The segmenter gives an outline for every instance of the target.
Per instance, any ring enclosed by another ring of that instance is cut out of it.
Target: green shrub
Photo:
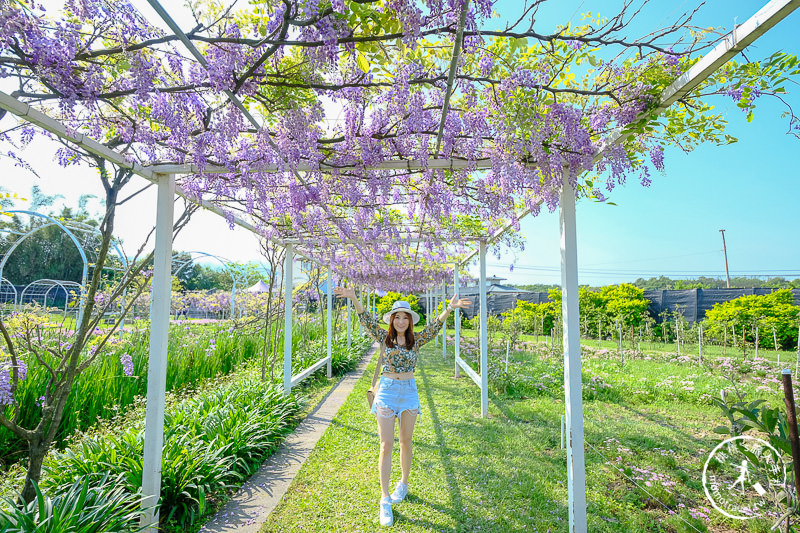
[[[160,511],[162,516],[183,528],[192,523],[205,511],[207,495],[227,488],[252,473],[268,454],[272,452],[289,430],[301,406],[294,396],[284,396],[281,387],[248,378],[178,404],[165,414],[165,433],[163,449]],[[71,483],[76,479],[100,479],[105,475],[115,475],[126,491],[135,492],[141,486],[144,439],[143,420],[122,432],[85,439],[79,444],[49,457],[44,467],[47,486],[53,488]]]
[[[124,486],[124,481],[108,474],[98,476],[82,476],[70,484],[55,491],[56,495],[52,497],[43,494],[35,484],[36,499],[21,508],[9,501],[6,509],[0,509],[0,530],[4,533],[57,533],[70,532],[93,533],[130,532],[142,531],[139,525],[141,514],[141,494],[128,492]]]

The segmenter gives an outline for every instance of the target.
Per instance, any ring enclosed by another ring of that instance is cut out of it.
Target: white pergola
[[[181,196],[223,216],[221,209],[207,201],[196,201],[175,185],[175,175],[200,172],[194,165],[161,165],[145,166],[130,162],[121,154],[84,135],[67,130],[64,125],[5,93],[0,91],[0,107],[28,122],[32,123],[85,150],[157,184],[157,206],[154,273],[152,283],[151,328],[143,476],[143,506],[151,508],[144,519],[148,533],[157,531],[158,513],[152,510],[160,491],[170,297],[170,274],[175,195]],[[559,211],[561,242],[561,264],[565,399],[567,431],[567,459],[569,532],[587,532],[584,444],[579,325],[575,193],[565,178],[560,195]],[[685,95],[720,67],[800,6],[800,0],[772,0],[745,23],[737,27],[716,47],[665,90],[656,109],[648,111],[648,115],[658,114]],[[455,352],[455,373],[461,368],[474,380],[481,393],[481,414],[488,417],[488,356],[486,330],[487,313],[486,296],[486,248],[510,228],[511,224],[480,241],[476,250],[455,266],[454,287],[458,291],[458,265],[468,263],[477,253],[480,265],[480,375],[460,358],[460,327],[456,319]],[[293,243],[280,243],[286,245],[287,253],[285,267],[286,285],[285,302],[284,389],[288,393],[294,385],[324,365],[331,376],[332,310],[332,272],[328,270],[328,348],[327,355],[297,376],[291,374],[292,292],[291,279],[293,256],[298,255]],[[469,168],[477,170],[492,168],[489,161],[468,162],[463,160],[433,158],[426,161],[393,161],[360,168],[373,169]],[[202,64],[203,58],[156,0],[148,0]],[[627,135],[617,132],[593,158],[597,162],[608,147],[625,140]],[[202,169],[203,173],[229,173],[232,169],[213,167]],[[241,109],[249,120],[255,121],[232,93],[228,98]],[[255,232],[256,228],[236,216],[233,223]],[[297,171],[322,170],[326,168],[298,166]],[[277,167],[263,167],[252,171],[278,171]],[[454,60],[458,55],[459,38],[455,39]],[[518,219],[528,214],[525,210]]]

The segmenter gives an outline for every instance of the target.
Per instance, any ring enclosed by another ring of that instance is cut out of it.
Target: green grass
[[[563,388],[534,396],[490,394],[490,418],[480,419],[479,391],[468,377],[452,378],[452,356],[443,362],[440,349],[428,344],[416,373],[423,412],[414,434],[414,459],[408,500],[393,507],[397,532],[560,531],[568,530],[566,452],[560,448],[560,418],[564,411]],[[718,409],[702,401],[668,397],[633,403],[624,395],[592,395],[584,401],[587,499],[590,532],[665,531],[768,531],[767,521],[732,522],[713,510],[704,495],[700,480],[705,457],[720,439],[711,430],[724,422]],[[260,531],[267,532],[310,531],[374,531],[379,528],[377,519],[380,490],[377,470],[378,440],[374,416],[369,413],[364,398],[374,366],[374,360],[293,482],[287,494]],[[663,361],[640,361],[619,373],[633,376],[659,373]],[[547,362],[530,353],[516,353],[511,359],[520,369]],[[395,445],[392,482],[399,478],[399,449]],[[591,364],[586,363],[584,380],[592,374]],[[563,367],[551,365],[556,378]],[[648,489],[649,496],[628,478]],[[683,386],[675,379],[675,392]]]

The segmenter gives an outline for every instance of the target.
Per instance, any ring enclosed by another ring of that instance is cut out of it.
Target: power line
[[[606,269],[578,268],[579,273],[598,275],[628,275],[632,274],[651,275],[669,275],[686,276],[703,275],[717,277],[721,277],[725,275],[723,272],[716,270],[665,270],[661,269],[657,270],[643,269]],[[759,270],[751,270],[731,271],[731,275],[742,276],[800,276],[800,270],[788,269],[763,269]],[[546,272],[560,272],[560,267],[537,265],[517,265],[494,263],[489,263],[488,266],[497,267],[511,267],[515,270]]]

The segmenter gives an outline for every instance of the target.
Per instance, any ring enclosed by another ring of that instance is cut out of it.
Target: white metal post
[[[755,329],[755,352],[754,359],[757,360],[758,358],[759,338],[759,326],[757,325]]]
[[[698,341],[698,352],[700,361],[702,362],[702,354],[703,332],[703,328],[702,323],[699,324]]]
[[[350,299],[346,299],[347,321],[347,342],[348,348],[352,347],[352,313]]]
[[[481,416],[488,419],[488,344],[487,340],[488,318],[486,286],[486,254],[487,246],[485,241],[481,241],[479,247],[480,277],[480,349],[481,395]]]
[[[460,368],[457,360],[460,358],[460,310],[458,307],[454,312],[454,324],[455,328],[454,339],[454,351],[455,355],[454,359],[455,375],[456,379],[460,377]],[[458,270],[459,266],[457,263],[454,268],[454,295],[459,295],[459,272]]]
[[[156,226],[151,306],[150,311],[150,339],[148,373],[142,487],[142,505],[145,510],[142,516],[142,524],[146,533],[154,533],[158,530],[159,514],[156,505],[160,496],[164,423],[166,376],[168,348],[169,317],[171,298],[171,266],[174,214],[175,176],[171,175],[158,175]]]
[[[447,321],[446,319],[442,329],[442,347],[443,359],[446,359],[447,355],[447,347],[446,343],[447,335]],[[447,306],[446,283],[443,282],[442,287],[442,291],[443,313]]]
[[[561,270],[563,331],[565,400],[568,429],[567,440],[568,495],[569,531],[573,533],[587,533],[585,474],[584,441],[580,344],[577,259],[576,220],[574,191],[568,180],[568,172],[565,167],[563,179],[564,183],[560,196]]]
[[[438,310],[438,301],[440,297],[436,292],[435,284],[431,289],[432,298],[434,307]],[[439,335],[435,335],[435,346],[438,347],[439,345]],[[434,311],[431,322],[435,321],[437,316]]]
[[[327,356],[328,360],[327,365],[327,377],[332,378],[332,331],[333,309],[332,283],[333,285],[332,271],[329,266],[328,272],[326,293],[327,299]]]
[[[426,324],[427,326],[430,322],[431,308],[431,303],[430,294],[426,294],[425,296],[426,300]]]
[[[293,244],[287,244],[284,271],[285,293],[284,291],[285,309],[284,336],[284,394],[288,395],[291,390],[292,366],[292,323],[293,325],[292,312],[293,278]]]
[[[364,289],[359,289],[359,292],[358,297],[360,302],[362,306],[362,308],[364,307],[363,290]],[[359,330],[359,336],[362,337],[364,336],[361,320],[358,320]]]

